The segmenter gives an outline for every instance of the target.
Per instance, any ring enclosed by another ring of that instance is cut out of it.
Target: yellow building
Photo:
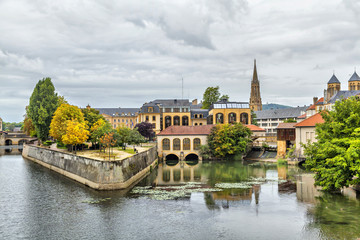
[[[110,122],[113,128],[115,129],[118,127],[127,127],[133,129],[138,122],[139,124],[138,114],[139,116],[139,109],[137,108],[96,108],[105,119]]]
[[[207,124],[221,124],[232,123],[236,122],[240,123],[240,122],[246,125],[251,124],[251,111],[249,107],[249,103],[247,102],[230,102],[225,99],[222,99],[222,100],[213,104],[210,109],[207,121]]]
[[[157,135],[158,147],[158,153],[160,158],[168,160],[197,160],[202,158],[199,155],[199,149],[201,145],[205,145],[207,142],[207,137],[210,133],[211,129],[214,125],[204,125],[202,126],[171,126],[162,131]]]

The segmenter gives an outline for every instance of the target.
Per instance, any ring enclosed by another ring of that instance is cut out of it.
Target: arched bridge
[[[29,143],[35,141],[37,138],[32,137],[28,136],[23,133],[12,133],[0,132],[0,146],[5,146],[18,145],[22,145],[25,143]]]

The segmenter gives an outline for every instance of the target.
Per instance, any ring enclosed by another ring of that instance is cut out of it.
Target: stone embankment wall
[[[0,132],[0,146],[4,146],[5,144],[5,134],[1,134]]]
[[[124,189],[134,184],[147,174],[150,170],[151,166],[154,166],[157,162],[157,154],[156,147],[151,148],[145,152],[142,152],[122,160],[112,161],[104,161],[77,156],[75,154],[71,154],[40,147],[25,144],[22,155],[26,158],[42,165],[57,172],[86,185],[92,188],[100,190],[107,190]]]

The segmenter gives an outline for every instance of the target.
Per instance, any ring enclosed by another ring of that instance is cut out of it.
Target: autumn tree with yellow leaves
[[[87,140],[89,135],[89,131],[87,130],[87,126],[85,122],[79,122],[76,120],[67,120],[66,123],[66,132],[62,137],[61,141],[65,144],[71,145],[73,147],[72,148],[78,144],[82,144],[83,143]],[[75,151],[76,153],[76,149],[75,147]]]
[[[59,106],[55,112],[50,125],[50,136],[54,137],[58,141],[67,144],[75,146],[75,145],[84,143],[88,139],[89,135],[88,127],[83,115],[80,109],[76,106],[71,105],[64,103]]]

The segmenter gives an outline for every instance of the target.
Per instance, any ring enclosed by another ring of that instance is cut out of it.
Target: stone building
[[[251,122],[251,111],[249,107],[249,103],[247,102],[230,102],[226,99],[223,99],[211,105],[207,119],[207,124],[224,124],[237,122],[240,123],[240,122],[246,125],[250,124]]]
[[[332,96],[333,96],[338,92],[339,92],[341,88],[341,84],[340,82],[335,75],[334,73],[333,75],[330,80],[329,80],[327,84],[327,88],[325,96],[326,100],[330,100]]]
[[[316,138],[316,134],[315,127],[316,129],[316,124],[323,123],[324,121],[320,113],[316,113],[316,114],[308,118],[301,122],[294,125],[295,129],[295,138],[296,150],[295,152],[298,158],[304,158],[304,149],[301,144],[305,144],[309,142],[312,143],[317,141]]]
[[[286,155],[287,149],[292,147],[295,143],[296,138],[295,133],[295,129],[294,125],[296,125],[296,123],[280,123],[277,128],[277,157],[283,157]]]
[[[158,153],[160,158],[168,160],[191,160],[202,159],[199,155],[199,149],[201,145],[207,144],[207,137],[210,133],[211,130],[214,125],[183,126],[178,126],[172,125],[163,130],[157,135],[158,147]]]
[[[256,60],[254,60],[254,65],[253,78],[251,84],[250,103],[249,101],[250,107],[250,109],[254,111],[261,111],[262,109],[262,102],[260,92],[260,84],[258,78],[256,64]]]
[[[3,131],[2,124],[3,120],[2,122],[2,118],[0,118],[0,131]]]
[[[106,120],[109,121],[114,129],[118,127],[127,127],[133,129],[138,122],[139,122],[138,117],[139,113],[139,109],[137,108],[96,108],[96,110],[98,110],[101,115],[103,115]]]

